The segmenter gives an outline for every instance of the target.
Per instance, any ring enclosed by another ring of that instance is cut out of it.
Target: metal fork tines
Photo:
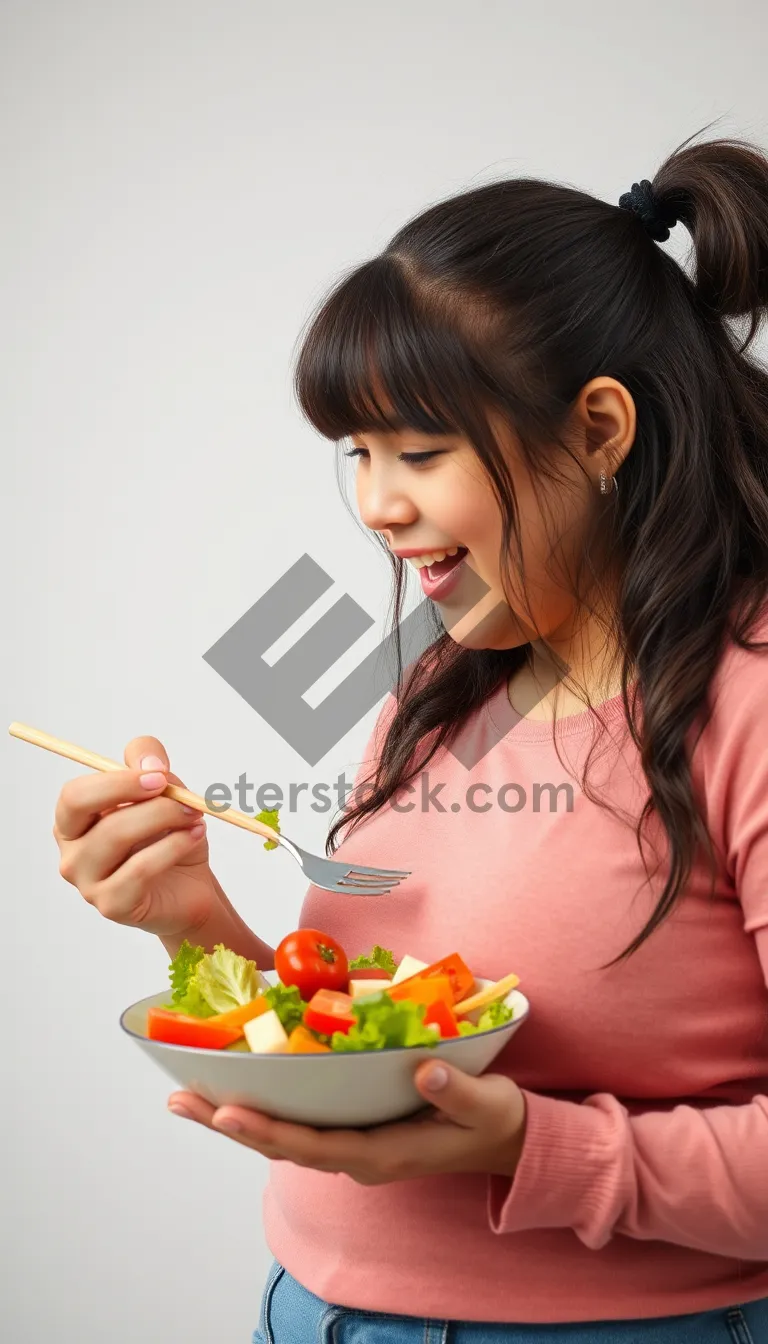
[[[291,853],[311,883],[332,893],[365,896],[385,895],[403,879],[411,875],[409,870],[397,870],[369,867],[331,860],[308,852],[283,834],[275,833],[275,839]]]

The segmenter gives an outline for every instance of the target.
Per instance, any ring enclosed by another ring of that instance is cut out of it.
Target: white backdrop
[[[310,309],[340,271],[376,252],[406,218],[447,193],[503,175],[527,174],[571,182],[615,202],[674,146],[716,116],[723,119],[709,133],[768,139],[765,22],[761,0],[649,0],[642,6],[551,0],[545,5],[388,0],[387,5],[279,0],[5,0],[0,7],[0,449],[5,480],[2,535],[6,628],[0,727],[17,718],[111,756],[139,732],[161,736],[177,771],[200,792],[213,780],[326,780],[353,774],[376,715],[374,710],[312,771],[203,660],[202,653],[306,550],[338,581],[316,614],[348,591],[378,622],[338,667],[338,681],[384,634],[389,568],[343,507],[333,471],[334,450],[301,421],[289,390],[293,344]],[[165,1111],[172,1085],[118,1031],[122,1007],[165,984],[167,958],[158,940],[104,922],[60,877],[51,827],[56,794],[78,767],[3,736],[2,1032],[0,1337],[17,1344],[249,1343],[270,1258],[260,1223],[265,1161]],[[290,858],[231,828],[209,823],[214,868],[242,915],[273,945],[297,920],[306,884]],[[289,821],[299,842],[322,853],[329,818],[304,806]]]

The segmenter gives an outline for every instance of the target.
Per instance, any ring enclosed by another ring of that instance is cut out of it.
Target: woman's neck
[[[590,633],[581,628],[578,640],[567,646],[560,641],[560,652],[539,640],[527,645],[527,663],[508,681],[508,698],[514,711],[527,719],[551,721],[583,712],[590,705],[598,705],[620,694],[622,689],[622,660],[609,653],[604,630],[593,630],[591,639],[584,637]],[[562,650],[566,647],[570,656],[563,656]]]

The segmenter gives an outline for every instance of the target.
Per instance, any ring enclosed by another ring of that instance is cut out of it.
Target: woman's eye
[[[441,454],[436,450],[419,453],[402,453],[398,455],[398,460],[409,463],[417,467],[425,463],[432,458]]]
[[[398,454],[398,460],[409,464],[418,467],[425,463],[433,457],[441,455],[440,450],[433,450],[420,453],[402,453]],[[351,458],[360,457],[364,455],[368,457],[368,450],[357,447],[345,452],[345,456]]]

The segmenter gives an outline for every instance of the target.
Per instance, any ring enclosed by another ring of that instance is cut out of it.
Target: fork
[[[282,846],[291,854],[311,883],[335,894],[373,896],[386,894],[404,878],[410,876],[410,870],[396,870],[354,865],[328,859],[308,852],[286,836],[256,819],[234,809],[214,811],[204,798],[180,786],[169,783],[160,796],[168,796],[201,812],[260,835]],[[72,760],[91,769],[106,772],[125,770],[126,766],[22,723],[12,722],[8,730],[10,735]]]

